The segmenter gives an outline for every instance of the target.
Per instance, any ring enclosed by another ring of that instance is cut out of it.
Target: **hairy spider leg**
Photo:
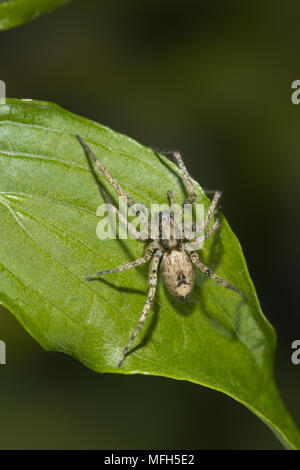
[[[128,207],[131,207],[134,203],[133,199],[129,197],[125,191],[119,184],[110,174],[107,170],[98,159],[97,159],[92,151],[88,145],[83,139],[80,135],[76,135],[76,137],[90,158],[96,165],[98,168],[102,173],[110,184],[114,187],[116,191],[120,196],[128,198],[127,199],[127,203]]]
[[[152,257],[149,269],[149,289],[148,296],[141,315],[137,326],[133,332],[126,346],[123,351],[121,359],[117,367],[121,367],[123,363],[127,353],[129,350],[131,345],[136,337],[138,333],[142,328],[145,322],[155,295],[157,283],[157,273],[159,262],[162,256],[162,251],[156,251]]]
[[[88,281],[103,275],[114,273],[118,272],[119,273],[144,264],[149,261],[152,256],[153,253],[156,248],[156,246],[155,242],[151,242],[146,248],[144,256],[129,263],[124,264],[112,269],[104,270],[88,276],[86,279]]]
[[[235,287],[228,283],[228,281],[227,281],[216,274],[203,264],[200,260],[197,251],[196,253],[195,251],[190,253],[190,257],[195,266],[203,272],[204,274],[213,279],[219,284],[226,288],[231,290],[237,293],[243,297],[243,298],[247,298],[248,297]]]
[[[219,219],[216,219],[214,223],[209,230],[205,233],[204,233],[193,242],[188,243],[184,243],[183,246],[184,250],[185,250],[189,252],[199,249],[197,247],[202,245],[206,239],[207,239],[217,230],[218,230],[221,224]]]
[[[176,161],[182,172],[184,179],[186,185],[188,190],[188,197],[187,197],[182,205],[187,204],[193,204],[196,198],[196,193],[194,185],[181,156],[181,154],[177,151],[174,151],[170,152],[166,152],[167,155],[172,155]]]
[[[172,191],[170,190],[167,191],[167,195],[170,205],[172,206],[174,203],[174,196]]]
[[[103,197],[106,201],[108,203],[111,205],[112,210],[119,219],[121,223],[125,226],[133,237],[137,240],[141,242],[145,242],[148,238],[144,238],[139,234],[135,228],[127,219],[118,209],[114,204],[112,200],[108,194],[105,190],[101,185],[99,185],[99,189]]]
[[[212,217],[222,193],[218,191],[216,191],[213,199],[208,210],[202,225],[198,228],[194,222],[192,229],[196,234],[196,237],[193,243],[195,245],[195,249],[197,249],[196,246],[203,243],[214,231],[218,229],[220,225],[220,222],[217,218],[216,221],[212,227],[212,232],[210,228],[209,235],[205,235],[205,230],[209,224],[210,221]],[[199,235],[197,238],[197,234]],[[191,251],[192,247],[190,250]]]

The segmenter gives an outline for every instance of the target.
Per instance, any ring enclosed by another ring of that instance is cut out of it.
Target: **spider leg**
[[[214,223],[209,230],[205,233],[204,237],[204,241],[212,235],[212,233],[213,233],[220,228],[221,224],[220,220],[217,217]]]
[[[172,155],[175,159],[182,172],[184,179],[186,185],[188,190],[189,195],[188,196],[185,200],[183,204],[193,204],[196,198],[196,193],[194,185],[190,176],[187,170],[180,153],[178,151],[174,151],[172,152],[167,152],[167,153]]]
[[[76,137],[88,155],[98,168],[103,174],[109,183],[114,187],[116,191],[120,196],[128,198],[127,199],[127,203],[128,207],[131,207],[134,203],[134,202],[127,194],[119,184],[110,174],[107,170],[98,159],[97,159],[88,145],[83,139],[80,135],[76,135]]]
[[[121,223],[125,226],[133,237],[137,240],[143,242],[149,238],[144,238],[139,234],[135,228],[127,219],[118,209],[114,204],[112,200],[108,194],[105,190],[101,185],[99,185],[99,189],[103,197],[106,201],[108,203],[111,205],[112,210],[119,219]],[[149,231],[149,226],[147,228]]]
[[[190,257],[195,266],[201,270],[204,274],[213,279],[219,284],[226,288],[231,290],[237,293],[243,297],[243,298],[247,298],[247,296],[240,291],[235,287],[230,284],[224,279],[222,278],[217,275],[203,264],[200,260],[198,255],[195,251],[190,253]]]
[[[214,195],[214,197],[209,208],[205,218],[204,221],[204,222],[200,230],[202,229],[203,230],[206,228],[210,221],[212,217],[219,200],[220,199],[222,194],[220,191],[216,191]]]
[[[202,246],[205,240],[211,236],[220,226],[221,224],[219,219],[216,219],[214,223],[209,230],[205,233],[204,233],[199,237],[195,239],[195,241],[188,243],[183,244],[183,248],[187,251],[190,252],[196,250],[201,249]]]
[[[167,192],[167,196],[169,200],[170,205],[173,205],[174,203],[174,196],[172,191],[168,190]]]
[[[196,234],[196,238],[194,242],[195,246],[195,250],[196,250],[200,249],[202,244],[219,226],[219,222],[215,223],[212,227],[213,230],[208,232],[209,234],[210,235],[206,235],[204,232],[210,221],[212,217],[219,200],[222,194],[218,191],[216,191],[213,199],[208,210],[204,220],[201,226],[200,227],[193,223],[192,227],[192,231],[197,233]],[[193,238],[185,237],[190,240]],[[197,236],[198,233],[198,238]]]
[[[112,269],[111,269],[100,271],[92,275],[90,275],[85,279],[88,280],[88,281],[103,275],[114,273],[118,272],[119,273],[144,264],[149,261],[153,253],[156,248],[155,242],[151,242],[146,248],[144,257],[135,260],[129,263],[124,264]]]
[[[137,326],[133,332],[126,346],[123,351],[121,359],[117,367],[121,367],[127,354],[129,350],[131,345],[136,337],[139,331],[143,326],[145,322],[155,295],[157,283],[157,271],[160,259],[162,255],[162,252],[158,251],[153,255],[150,265],[149,270],[149,289],[148,296],[141,315]]]

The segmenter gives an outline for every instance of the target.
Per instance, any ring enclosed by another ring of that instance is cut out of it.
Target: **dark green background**
[[[147,145],[162,149],[180,149],[192,174],[204,188],[223,190],[223,211],[241,242],[264,312],[278,332],[278,348],[276,358],[277,381],[287,406],[299,424],[300,367],[291,364],[291,342],[300,338],[299,284],[300,196],[299,182],[300,152],[300,107],[291,103],[291,81],[300,79],[299,58],[300,34],[299,22],[300,4],[296,0],[280,1],[132,1],[75,0],[65,7],[25,25],[0,34],[1,66],[0,78],[6,82],[8,97],[49,100],[129,135]],[[8,312],[1,310],[0,337],[7,345],[7,366],[0,366],[0,448],[56,448],[249,449],[282,448],[268,428],[245,408],[228,397],[193,384],[148,376],[101,375],[89,370],[73,359],[61,354],[43,352]]]

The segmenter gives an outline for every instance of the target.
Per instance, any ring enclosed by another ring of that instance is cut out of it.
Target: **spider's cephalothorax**
[[[163,281],[171,294],[181,300],[186,300],[193,290],[195,279],[193,264],[205,274],[213,279],[224,287],[238,293],[245,298],[246,296],[224,279],[218,276],[201,262],[197,251],[199,247],[213,232],[219,228],[220,223],[217,218],[208,230],[207,230],[221,195],[217,190],[203,222],[200,227],[193,226],[193,236],[184,238],[189,242],[184,243],[182,237],[178,237],[179,229],[176,223],[172,211],[165,211],[159,212],[159,237],[152,238],[149,234],[150,242],[147,246],[143,257],[118,267],[98,272],[87,277],[87,281],[103,275],[124,271],[143,264],[150,261],[149,274],[149,289],[148,296],[137,326],[131,335],[129,341],[124,349],[118,367],[122,366],[127,353],[137,334],[144,324],[148,314],[156,292],[158,267],[160,262]],[[120,196],[126,197],[128,207],[133,206],[134,202],[95,156],[84,140],[77,134],[77,138],[89,156]],[[179,153],[174,151],[173,155],[182,172],[188,191],[188,196],[182,205],[194,203],[196,198],[194,185]],[[111,199],[104,189],[100,188],[102,194],[106,201],[111,204],[111,208],[122,223],[126,224],[129,232],[140,242],[146,241],[127,220],[112,203]],[[168,237],[164,237],[161,229],[165,218],[170,220],[170,231]],[[174,203],[172,191],[167,192],[170,204]],[[148,221],[148,233],[150,233],[150,221]]]

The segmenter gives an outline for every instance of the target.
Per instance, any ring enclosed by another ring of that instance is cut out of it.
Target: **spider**
[[[200,249],[197,242],[203,242],[220,227],[220,221],[216,217],[212,226],[205,232],[213,216],[221,195],[220,191],[216,191],[201,227],[193,226],[194,235],[193,242],[184,243],[182,238],[176,238],[176,224],[172,213],[160,212],[159,217],[160,229],[163,217],[170,216],[170,237],[166,239],[161,238],[161,231],[158,239],[147,238],[152,241],[147,246],[143,257],[115,268],[101,271],[87,277],[88,281],[97,277],[113,273],[119,273],[144,264],[150,261],[148,280],[149,288],[147,299],[137,325],[123,351],[118,367],[122,366],[128,352],[138,333],[144,325],[156,292],[158,267],[160,263],[161,272],[163,281],[170,293],[175,297],[183,301],[187,299],[192,292],[195,282],[194,264],[202,273],[214,280],[220,285],[237,293],[243,297],[248,298],[243,293],[216,274],[201,262],[196,249]],[[134,202],[96,157],[85,141],[77,134],[76,136],[83,148],[91,159],[120,196],[126,197],[128,207],[133,206]],[[188,192],[188,196],[182,204],[193,204],[196,199],[195,187],[179,152],[171,152],[182,173]],[[110,203],[115,214],[121,222],[127,224],[129,232],[139,241],[144,242],[148,240],[138,235],[136,229],[130,224],[113,204],[108,194],[100,186],[100,190],[106,201]],[[167,196],[171,205],[175,202],[172,191],[167,191]]]

